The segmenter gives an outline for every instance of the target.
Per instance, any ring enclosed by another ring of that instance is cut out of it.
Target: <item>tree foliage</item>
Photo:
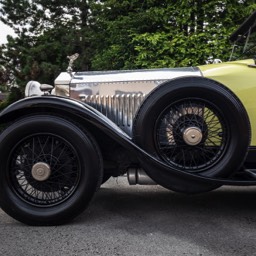
[[[203,64],[208,57],[212,56],[227,60],[230,52],[229,36],[236,28],[256,7],[254,0],[178,0],[132,0],[128,1],[110,0],[33,0],[0,0],[1,21],[13,28],[18,36],[14,37],[8,36],[8,43],[0,46],[0,80],[1,86],[10,86],[15,83],[22,89],[29,80],[37,80],[44,83],[53,83],[54,78],[67,67],[67,56],[77,52],[80,56],[74,67],[80,70],[93,70],[147,68],[173,67]]]
[[[121,2],[117,0],[104,1],[104,6],[107,10],[101,14],[102,27],[101,40],[101,47],[97,47],[97,52],[92,62],[95,69],[113,69],[169,67],[185,66],[203,64],[208,57],[213,56],[223,59],[227,59],[230,52],[230,44],[228,40],[229,36],[235,29],[255,7],[254,1],[243,1],[195,0],[153,1],[127,1]]]

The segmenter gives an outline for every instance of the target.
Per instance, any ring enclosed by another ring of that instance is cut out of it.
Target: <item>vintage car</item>
[[[77,55],[70,56],[70,62],[67,71],[60,74],[55,81],[54,87],[34,81],[28,82],[26,89],[26,98],[14,103],[0,113],[1,132],[0,139],[0,205],[4,211],[17,220],[32,225],[58,225],[70,221],[84,210],[99,187],[111,176],[115,177],[126,174],[130,184],[157,184],[174,191],[192,194],[210,191],[224,185],[256,185],[256,66],[253,57],[254,45],[252,41],[256,27],[256,11],[230,36],[235,46],[232,56],[238,56],[237,51],[242,49],[239,59],[222,63],[216,63],[196,67],[97,72],[72,72],[72,66]]]

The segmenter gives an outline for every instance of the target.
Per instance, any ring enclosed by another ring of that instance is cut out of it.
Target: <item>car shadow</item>
[[[105,229],[117,229],[128,234],[140,236],[159,234],[165,237],[174,237],[179,240],[194,244],[201,248],[204,248],[216,255],[230,255],[238,253],[243,256],[243,250],[250,248],[255,252],[255,238],[253,235],[256,222],[256,211],[255,196],[256,188],[250,187],[223,187],[211,192],[194,195],[186,195],[173,192],[157,186],[136,186],[130,187],[115,186],[111,187],[103,187],[96,195],[91,205],[73,224],[91,224],[95,223],[99,224]],[[245,237],[243,232],[247,232]]]

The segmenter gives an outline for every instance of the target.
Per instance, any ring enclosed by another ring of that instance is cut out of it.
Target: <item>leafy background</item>
[[[111,70],[192,66],[203,64],[210,57],[219,58],[227,61],[231,51],[231,45],[229,41],[229,36],[256,8],[255,1],[250,0],[162,0],[131,0],[127,1],[113,0],[18,0],[0,0],[0,17],[1,21],[13,28],[17,36],[13,37],[9,36],[7,43],[0,46],[0,91],[11,91],[10,97],[0,108],[4,107],[13,101],[22,97],[26,83],[30,80],[36,80],[40,82],[52,84],[56,76],[67,68],[67,56],[77,52],[81,55],[75,63],[75,70]]]

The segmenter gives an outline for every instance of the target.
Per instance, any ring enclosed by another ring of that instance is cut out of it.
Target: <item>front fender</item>
[[[179,183],[185,184],[191,186],[202,186],[212,184],[217,184],[221,185],[226,184],[237,184],[244,183],[244,185],[252,184],[256,184],[256,182],[240,182],[224,179],[215,179],[202,176],[171,168],[163,162],[149,154],[135,144],[128,135],[110,120],[98,111],[85,103],[68,98],[52,96],[53,95],[26,98],[16,102],[9,106],[0,113],[0,124],[14,122],[18,118],[30,114],[30,115],[44,113],[55,113],[60,114],[63,116],[73,116],[79,118],[85,122],[99,129],[122,146],[136,155],[140,161],[146,162],[147,168],[152,168],[160,173],[167,173],[173,178],[173,182],[178,184]]]
[[[16,119],[24,115],[30,115],[34,113],[51,113],[53,112],[65,116],[66,114],[74,116],[79,117],[97,126],[103,126],[108,129],[117,131],[129,140],[131,138],[125,133],[117,126],[110,120],[98,111],[92,107],[85,103],[69,98],[51,95],[47,95],[45,96],[37,96],[33,97],[25,98],[14,103],[10,105],[6,108],[0,113],[0,124],[11,122]]]

